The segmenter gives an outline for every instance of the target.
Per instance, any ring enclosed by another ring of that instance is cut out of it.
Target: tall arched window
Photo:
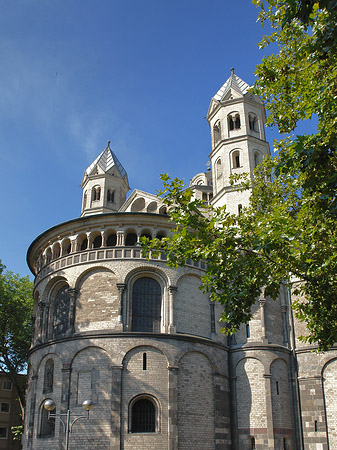
[[[220,158],[219,158],[216,163],[216,174],[217,178],[221,177],[223,173],[223,171],[222,162]]]
[[[66,333],[68,326],[70,305],[70,301],[68,291],[68,287],[67,285],[59,289],[55,296],[53,308],[53,338],[63,337]]]
[[[255,114],[251,113],[249,115],[249,126],[250,130],[257,132],[259,131],[258,120],[257,116]]]
[[[108,247],[112,246],[116,246],[117,241],[117,237],[116,233],[112,233],[108,235],[107,239],[106,244]]]
[[[95,237],[93,241],[92,246],[94,248],[100,248],[102,244],[102,237],[103,236],[99,235]]]
[[[136,244],[137,242],[137,234],[131,232],[127,234],[125,241],[125,245],[128,246],[132,246]]]
[[[214,146],[221,140],[221,128],[220,121],[217,121],[214,125],[213,130]]]
[[[49,418],[48,411],[44,408],[42,403],[40,410],[40,425],[39,436],[44,437],[53,437],[55,434],[55,418]],[[56,409],[55,409],[51,412],[54,414],[56,413]]]
[[[153,279],[148,277],[144,277],[135,281],[132,292],[132,331],[155,332],[160,332],[161,316],[161,289],[159,283]]]
[[[97,186],[92,189],[92,199],[93,201],[97,201],[101,199],[100,198],[101,188],[98,186]]]
[[[44,393],[49,393],[53,392],[54,376],[54,363],[53,359],[48,359],[45,365],[44,376],[43,394]]]
[[[228,129],[231,131],[235,129],[240,129],[241,127],[240,114],[237,112],[236,112],[228,115]]]
[[[240,152],[241,151],[237,150],[232,153],[232,167],[235,168],[239,168],[241,165],[240,156]]]
[[[138,400],[132,405],[131,414],[131,433],[147,433],[156,431],[156,408],[153,402],[147,398],[143,398]]]
[[[114,191],[110,190],[108,190],[107,193],[107,200],[108,202],[112,202],[113,204],[114,200],[114,193],[115,195]]]

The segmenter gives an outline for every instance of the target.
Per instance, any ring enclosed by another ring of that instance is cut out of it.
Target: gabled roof
[[[85,171],[85,175],[90,175],[95,166],[98,165],[104,172],[108,172],[111,168],[115,166],[118,170],[123,178],[127,175],[126,171],[110,147],[110,141],[108,141],[108,145],[98,156],[92,163]]]
[[[226,81],[223,85],[214,96],[213,99],[217,101],[221,101],[226,95],[231,88],[243,95],[245,95],[250,87],[248,84],[235,74],[234,75],[234,70],[232,67],[231,71],[232,71],[231,75]]]

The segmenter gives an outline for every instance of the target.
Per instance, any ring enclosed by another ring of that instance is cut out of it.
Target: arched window
[[[110,202],[114,203],[114,195],[115,195],[114,191],[110,190],[108,190],[107,193],[107,201]]]
[[[82,251],[87,249],[88,245],[88,239],[86,238],[84,238],[81,243],[80,246],[80,250],[82,250]]]
[[[55,259],[59,258],[61,253],[61,249],[60,244],[59,245],[58,243],[54,245],[53,250],[53,259]]]
[[[256,438],[252,437],[250,439],[250,448],[251,450],[255,450],[256,448],[255,439]]]
[[[49,264],[51,262],[52,258],[52,252],[50,248],[48,248],[46,252],[46,264]]]
[[[231,131],[235,129],[239,129],[241,128],[241,124],[240,115],[239,113],[232,113],[227,116],[228,121],[228,129]]]
[[[258,166],[262,160],[262,156],[260,152],[259,151],[255,151],[254,154],[254,168]]]
[[[221,177],[223,173],[222,162],[220,158],[219,158],[216,163],[216,174],[217,178],[220,178]]]
[[[141,237],[145,237],[151,240],[152,239],[152,235],[149,233],[151,232],[145,231],[141,233]]]
[[[257,116],[255,114],[251,113],[249,115],[249,126],[250,130],[257,132],[259,131],[258,120]]]
[[[116,246],[117,240],[117,235],[114,233],[110,234],[109,234],[107,238],[106,244],[108,247],[115,246]]]
[[[159,210],[159,214],[162,214],[167,215],[167,210],[166,206],[161,206]]]
[[[233,152],[232,157],[232,164],[233,168],[239,168],[241,166],[240,155],[240,151],[236,150],[238,151]]]
[[[95,201],[99,201],[100,199],[101,188],[98,186],[97,186],[92,189],[92,200]]]
[[[137,235],[134,233],[128,233],[126,237],[125,244],[127,246],[132,246],[136,244],[137,242]]]
[[[161,316],[161,289],[159,283],[152,278],[144,277],[135,281],[132,292],[132,331],[155,332],[160,332]]]
[[[40,410],[40,429],[39,436],[44,437],[53,437],[55,434],[55,418],[49,418],[48,416],[48,412],[44,407],[42,403]],[[55,409],[51,412],[54,414],[56,413],[56,409]]]
[[[62,256],[70,254],[71,250],[71,243],[69,239],[65,239],[62,243]]]
[[[44,394],[53,392],[54,376],[54,362],[52,359],[48,359],[45,365],[44,375],[44,379],[43,392]]]
[[[152,401],[146,398],[138,399],[132,406],[131,413],[131,433],[148,433],[156,431],[156,407]]]
[[[70,305],[70,301],[68,291],[68,287],[67,285],[59,289],[55,296],[53,308],[53,338],[63,337],[65,335],[68,328],[69,315]]]
[[[213,130],[214,146],[221,140],[221,128],[220,121],[217,121],[214,125]]]

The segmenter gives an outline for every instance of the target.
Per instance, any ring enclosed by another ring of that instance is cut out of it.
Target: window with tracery
[[[156,431],[156,408],[154,404],[151,400],[144,398],[138,400],[132,405],[131,414],[131,433],[148,433]]]
[[[152,278],[144,277],[135,281],[132,292],[132,331],[155,332],[160,332],[161,318],[161,289],[159,283]]]

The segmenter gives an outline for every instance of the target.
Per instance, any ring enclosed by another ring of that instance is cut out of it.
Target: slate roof
[[[116,166],[120,173],[123,178],[125,177],[127,173],[115,154],[110,147],[110,141],[108,141],[108,145],[98,156],[86,170],[85,172],[88,176],[92,171],[96,164],[105,172],[109,171],[113,166]]]
[[[245,95],[250,87],[248,84],[235,74],[234,73],[234,69],[230,69],[232,70],[232,74],[231,75],[226,81],[223,85],[214,96],[213,99],[220,102],[229,90],[231,88],[232,88],[243,95]]]

